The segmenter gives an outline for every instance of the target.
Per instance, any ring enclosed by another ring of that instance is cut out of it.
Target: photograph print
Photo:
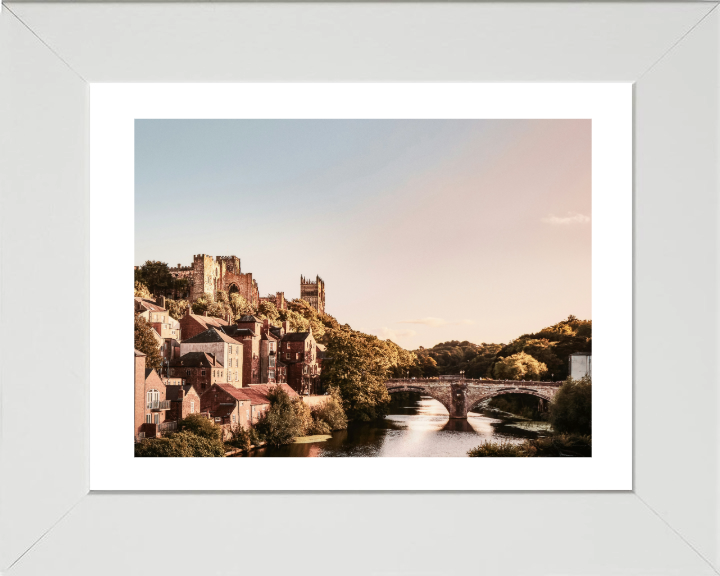
[[[590,119],[464,120],[147,120],[135,120],[134,307],[134,451],[135,457],[592,457],[592,123]]]

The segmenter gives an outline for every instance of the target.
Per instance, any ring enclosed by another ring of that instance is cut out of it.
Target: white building
[[[578,352],[570,355],[569,360],[570,368],[570,372],[569,374],[571,378],[577,380],[587,376],[592,376],[592,357],[591,353],[585,352]]]

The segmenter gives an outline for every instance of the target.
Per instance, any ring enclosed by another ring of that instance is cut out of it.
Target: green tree
[[[327,424],[329,431],[347,429],[347,417],[342,406],[342,400],[339,391],[335,388],[331,388],[328,398],[325,402],[312,408],[312,415],[315,421],[321,421]]]
[[[134,328],[135,332],[134,341],[134,348],[146,355],[146,368],[154,369],[159,371],[162,364],[162,357],[160,352],[159,343],[155,336],[152,326],[139,314],[135,313]]]
[[[236,292],[229,294],[229,304],[231,308],[232,314],[233,319],[237,320],[241,316],[252,313],[252,308],[248,302],[243,296]]]
[[[270,404],[269,408],[259,419],[255,426],[258,433],[262,437],[270,444],[277,446],[292,443],[296,437],[304,434],[305,416],[281,386],[274,386],[269,391],[268,396]]]
[[[550,406],[549,420],[556,432],[563,433],[571,433],[590,436],[592,427],[592,387],[591,378],[587,376],[579,380],[568,379],[562,384]]]
[[[494,374],[496,378],[508,380],[538,380],[547,372],[547,366],[524,352],[520,352],[501,359],[496,362],[494,368]]]
[[[289,332],[304,332],[308,331],[310,325],[309,321],[296,311],[290,310],[282,310],[278,312],[278,320],[281,322],[287,321],[289,324]]]
[[[146,285],[141,282],[136,280],[134,286],[134,297],[138,297],[143,298],[150,299],[152,295],[151,294]]]
[[[152,261],[148,260],[141,266],[135,270],[135,282],[139,281],[146,285],[150,292],[155,295],[160,295],[171,296],[175,282],[167,264],[159,261]]]
[[[188,432],[200,437],[212,440],[222,440],[222,429],[206,417],[199,414],[190,414],[178,422],[178,430],[184,432]]]
[[[186,312],[189,307],[189,302],[186,300],[178,300],[166,299],[165,306],[169,313],[174,319],[179,320],[184,316]]]
[[[351,330],[347,325],[336,330],[330,330],[327,342],[327,358],[324,363],[323,378],[326,383],[338,389],[342,400],[343,407],[349,419],[353,420],[368,421],[383,417],[387,414],[390,397],[384,384],[389,374],[393,363],[386,344],[376,337]]]
[[[258,316],[262,319],[268,319],[271,325],[279,325],[279,314],[277,309],[274,303],[269,301],[260,301],[258,308]]]

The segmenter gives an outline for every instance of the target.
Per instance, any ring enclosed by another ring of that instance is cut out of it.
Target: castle
[[[258,306],[261,301],[269,301],[274,303],[278,310],[287,310],[287,304],[283,291],[260,298],[258,286],[251,273],[242,273],[240,259],[236,256],[220,256],[214,257],[203,254],[193,255],[193,262],[191,266],[179,266],[169,268],[170,273],[176,278],[185,278],[189,280],[190,286],[190,302],[194,301],[206,294],[214,295],[216,291],[221,290],[225,291],[229,294],[238,293],[254,306]],[[300,298],[305,300],[320,313],[325,313],[325,286],[323,280],[317,275],[315,281],[301,277],[300,288]]]
[[[301,277],[301,289],[300,298],[306,301],[321,314],[325,314],[325,285],[323,280],[317,275],[315,281]]]

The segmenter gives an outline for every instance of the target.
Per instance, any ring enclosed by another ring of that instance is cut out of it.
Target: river
[[[450,419],[444,406],[429,396],[418,396],[391,404],[390,413],[384,421],[365,424],[351,424],[347,430],[334,432],[331,438],[325,441],[308,443],[299,443],[278,447],[266,447],[253,451],[249,456],[260,457],[462,457],[467,455],[467,451],[488,440],[518,443],[527,438],[535,438],[539,434],[512,426],[516,419],[482,411],[469,413],[467,420]]]

